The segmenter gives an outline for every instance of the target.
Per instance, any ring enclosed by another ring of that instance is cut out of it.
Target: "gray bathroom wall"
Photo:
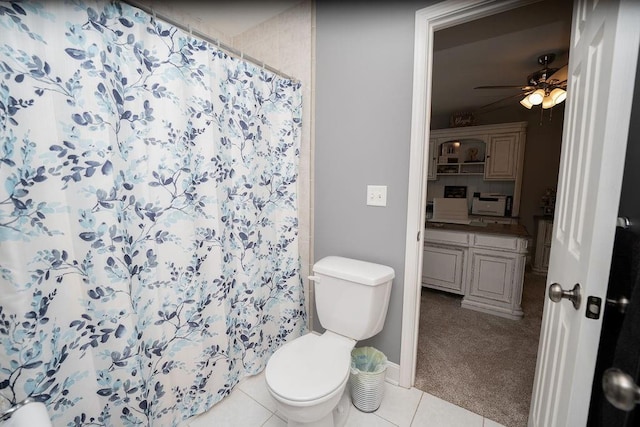
[[[396,271],[384,330],[358,346],[371,345],[385,353],[391,362],[400,363],[400,354],[406,223],[412,92],[414,25],[416,11],[437,1],[424,0],[417,2],[321,2],[316,2],[316,83],[315,142],[314,259],[318,260],[329,255],[339,255],[387,265]],[[366,206],[366,185],[387,185],[387,207]],[[323,330],[316,322],[314,329]]]

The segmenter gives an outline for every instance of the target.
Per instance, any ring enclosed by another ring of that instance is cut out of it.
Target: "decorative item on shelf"
[[[459,150],[461,143],[458,141],[449,141],[451,142],[446,142],[441,145],[442,156],[443,155],[453,155],[457,156],[459,152]]]
[[[475,118],[472,112],[456,112],[451,115],[450,120],[450,127],[460,127],[471,126],[475,124]]]
[[[441,150],[438,163],[458,163],[461,143],[458,141],[449,141],[441,144],[440,149]]]
[[[467,157],[465,161],[466,162],[479,162],[483,161],[478,158],[479,150],[477,147],[471,147],[467,149]]]
[[[455,174],[459,172],[459,169],[457,165],[451,166],[442,165],[438,165],[437,173],[440,174]]]
[[[556,190],[551,188],[547,188],[546,192],[541,199],[541,207],[543,211],[543,215],[550,216],[554,215],[556,196]]]

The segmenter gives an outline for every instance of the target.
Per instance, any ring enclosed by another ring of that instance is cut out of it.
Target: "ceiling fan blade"
[[[474,87],[474,89],[508,89],[519,88],[523,90],[529,90],[535,88],[531,86],[513,85],[494,85],[492,86],[482,86]]]
[[[563,89],[566,89],[567,85],[567,80],[563,80],[565,81],[557,82],[558,83],[554,82],[552,86],[553,87],[559,87]]]
[[[565,65],[557,71],[550,76],[547,80],[548,81],[554,81],[562,82],[566,83],[568,76],[568,65]]]
[[[528,93],[522,94],[524,93],[517,93],[519,94],[512,95],[498,100],[482,106],[476,109],[475,111],[478,112],[484,110],[488,108],[502,103],[505,101],[512,99],[512,98],[521,97],[524,95],[526,96]]]

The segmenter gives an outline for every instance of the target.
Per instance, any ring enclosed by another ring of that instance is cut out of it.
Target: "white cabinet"
[[[463,295],[461,307],[476,310],[512,319],[520,319],[523,315],[521,307],[522,288],[524,279],[524,270],[527,251],[527,237],[523,234],[516,235],[458,231],[428,228],[425,233],[422,280],[423,286]]]
[[[451,185],[465,185],[460,180],[462,176],[469,176],[468,180],[473,180],[472,176],[479,176],[484,181],[503,181],[513,183],[513,197],[512,216],[517,217],[519,213],[521,186],[525,147],[527,122],[522,122],[431,130],[429,142],[429,167],[428,180],[432,181],[446,176],[456,176],[456,183]],[[451,143],[458,144],[458,151],[452,155],[442,156],[443,152]],[[484,191],[480,183],[476,191]]]
[[[473,163],[437,163],[436,175],[485,175],[485,162],[475,162]]]
[[[535,273],[546,274],[548,269],[549,263],[551,244],[552,237],[553,221],[551,218],[539,217],[536,222],[537,226],[536,241],[536,248],[534,262],[532,269]]]
[[[428,180],[437,180],[437,175],[436,173],[437,169],[437,155],[436,148],[437,138],[430,138],[429,143],[429,153],[428,176]]]
[[[524,258],[521,254],[504,251],[500,251],[481,249],[470,249],[469,254],[469,291],[461,303],[462,307],[495,314],[514,319],[520,319],[523,315],[521,307],[522,285],[524,270]]]
[[[422,276],[422,282],[430,287],[458,294],[465,295],[464,283],[466,282],[466,266],[465,268],[467,250],[453,246],[425,244],[424,249]]]
[[[519,141],[520,137],[519,132],[509,132],[506,133],[490,135],[487,148],[486,165],[484,172],[484,180],[516,180],[518,171],[519,147]]]

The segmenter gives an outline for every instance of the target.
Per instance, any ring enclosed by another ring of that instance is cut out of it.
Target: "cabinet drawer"
[[[423,256],[422,282],[426,286],[435,288],[463,295],[465,291],[464,287],[466,270],[465,265],[467,250],[453,247],[448,247],[433,245],[425,245]]]
[[[514,251],[518,249],[518,239],[515,237],[509,237],[503,236],[478,234],[473,236],[473,240],[472,245],[476,247],[480,247],[496,249],[510,250]]]
[[[437,230],[431,229],[427,229],[425,232],[425,241],[430,242],[438,242],[457,245],[467,246],[469,243],[469,236],[467,233],[461,232]]]

